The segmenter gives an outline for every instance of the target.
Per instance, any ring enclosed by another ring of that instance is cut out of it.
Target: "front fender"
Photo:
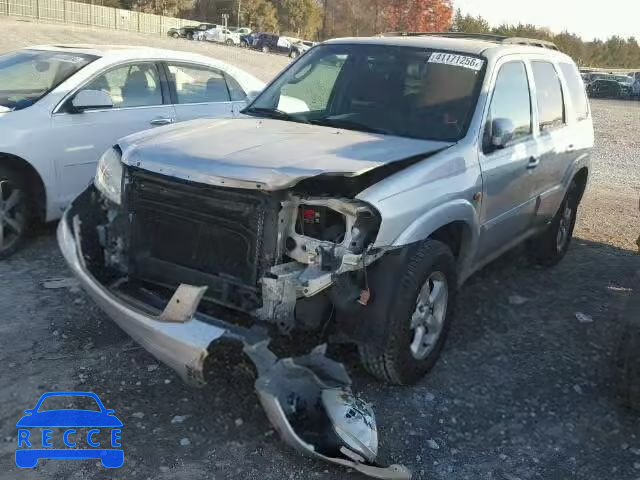
[[[480,230],[477,211],[474,205],[470,202],[464,199],[456,199],[443,204],[431,209],[413,221],[394,241],[393,246],[402,246],[421,241],[427,238],[435,231],[444,226],[454,222],[462,222],[468,226],[470,231],[472,241],[477,240],[479,230]]]

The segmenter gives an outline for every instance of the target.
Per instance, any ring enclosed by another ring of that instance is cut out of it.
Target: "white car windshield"
[[[0,56],[0,106],[10,110],[19,110],[30,106],[72,75],[97,58],[95,56],[59,51],[29,50],[23,50]]]
[[[315,47],[285,71],[245,110],[246,114],[353,130],[431,140],[456,141],[465,135],[478,98],[486,63],[482,57],[450,52],[437,52],[416,48],[363,44],[329,44]]]

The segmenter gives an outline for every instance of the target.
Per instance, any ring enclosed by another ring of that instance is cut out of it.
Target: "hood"
[[[357,176],[384,165],[409,158],[432,153],[452,145],[452,143],[414,139],[376,134],[269,119],[242,118],[225,120],[197,120],[146,131],[126,137],[119,142],[125,164],[157,173],[202,183],[232,187],[274,190],[288,188],[307,178],[323,174],[346,176]]]

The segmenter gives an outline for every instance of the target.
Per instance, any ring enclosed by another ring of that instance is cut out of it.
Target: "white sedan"
[[[223,28],[214,28],[200,33],[198,40],[210,41],[211,42],[224,43],[230,46],[236,46],[240,45],[241,37],[240,33],[234,32],[228,29]]]
[[[0,258],[7,257],[17,249],[24,238],[28,227],[34,221],[50,221],[58,218],[69,203],[94,178],[98,157],[120,138],[138,131],[201,117],[235,117],[245,105],[247,97],[256,94],[265,85],[253,76],[228,64],[201,55],[142,47],[112,46],[39,46],[0,55]]]

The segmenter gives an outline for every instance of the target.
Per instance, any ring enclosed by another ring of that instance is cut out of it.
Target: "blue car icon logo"
[[[18,432],[18,447],[15,452],[15,464],[21,468],[34,468],[40,459],[99,459],[105,468],[120,468],[124,462],[124,452],[121,447],[120,438],[122,423],[114,414],[114,410],[105,408],[98,396],[94,393],[77,391],[45,392],[40,398],[34,408],[25,410],[26,415],[17,422]],[[88,404],[91,408],[70,408],[69,404],[74,403]],[[53,431],[64,431],[59,435]],[[56,405],[59,408],[49,408]]]

